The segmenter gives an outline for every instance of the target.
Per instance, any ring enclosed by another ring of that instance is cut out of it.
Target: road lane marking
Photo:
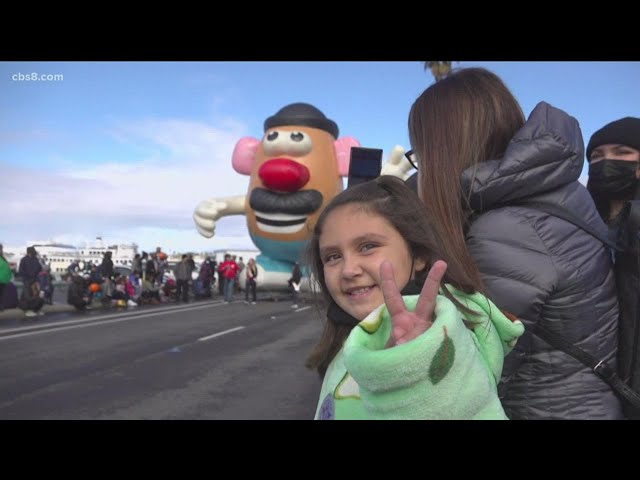
[[[311,306],[307,306],[294,310],[294,312],[301,312],[306,310],[312,308]]]
[[[46,333],[51,333],[61,331],[108,324],[156,316],[163,314],[181,313],[185,311],[189,311],[194,310],[217,306],[218,305],[213,304],[211,305],[203,305],[196,308],[191,308],[184,310],[179,310],[175,309],[171,311],[153,312],[132,316],[127,316],[109,320],[96,321],[86,322],[82,324],[58,327],[54,324],[50,324],[43,326],[38,330],[10,335],[0,336],[0,341]],[[0,334],[5,332],[7,331],[0,331]]]
[[[214,334],[204,337],[199,338],[197,341],[204,341],[229,333],[246,328],[244,326],[240,326],[225,331]]]
[[[45,323],[41,323],[8,329],[0,329],[0,335],[7,333],[33,331],[85,323],[92,323],[113,318],[123,319],[123,317],[130,318],[134,318],[141,315],[148,316],[149,310],[140,310],[136,311],[131,311],[93,317],[90,316],[72,320]],[[193,305],[177,306],[153,310],[156,313],[165,313],[184,312],[222,305],[224,303],[207,302],[206,304],[201,303]]]

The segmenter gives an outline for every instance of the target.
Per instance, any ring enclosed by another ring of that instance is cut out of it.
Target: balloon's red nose
[[[309,180],[310,176],[309,170],[303,165],[293,160],[282,158],[277,158],[266,161],[259,169],[258,174],[264,185],[268,188],[272,190],[288,192],[296,192],[306,185]]]

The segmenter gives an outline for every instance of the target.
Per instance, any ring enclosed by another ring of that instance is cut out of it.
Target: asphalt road
[[[295,312],[289,302],[260,302],[256,305],[247,305],[242,302],[227,304],[216,300],[183,305],[175,304],[121,311],[94,311],[82,314],[65,313],[0,324],[0,419],[313,419],[321,382],[316,373],[304,368],[305,357],[320,335],[321,321],[315,307],[303,306]]]

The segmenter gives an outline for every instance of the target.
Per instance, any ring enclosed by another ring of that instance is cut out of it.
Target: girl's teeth
[[[363,293],[369,290],[369,287],[367,287],[365,288],[359,289],[351,292],[351,295],[355,295],[358,294]]]

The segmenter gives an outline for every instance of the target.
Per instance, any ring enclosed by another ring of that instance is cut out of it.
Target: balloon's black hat
[[[338,125],[333,121],[329,119],[317,108],[312,105],[305,103],[293,103],[282,108],[274,115],[266,119],[264,126],[265,131],[271,128],[279,126],[305,126],[320,129],[329,133],[337,140],[339,133]]]

